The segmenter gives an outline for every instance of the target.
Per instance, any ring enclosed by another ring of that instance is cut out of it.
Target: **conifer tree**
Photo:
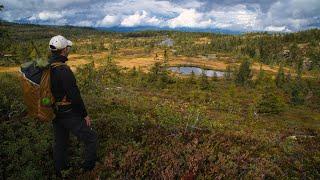
[[[164,52],[164,62],[165,64],[168,63],[169,59],[167,49],[165,49]]]
[[[214,72],[213,75],[212,80],[214,81],[218,81],[218,77],[217,72]]]
[[[263,84],[266,76],[265,72],[262,67],[262,64],[260,64],[260,68],[259,73],[255,82],[255,85],[258,86]]]
[[[277,94],[276,93],[274,88],[268,87],[264,90],[264,91],[260,100],[257,107],[259,113],[268,114],[277,114],[281,113],[284,109],[285,108],[285,104],[282,98]]]
[[[299,82],[301,80],[303,68],[303,61],[301,57],[299,57],[296,62],[296,74],[297,74],[296,78]]]
[[[310,70],[315,70],[313,69],[320,70],[320,50],[316,48],[313,48],[309,54],[309,56],[311,63]]]
[[[283,64],[281,63],[279,68],[278,71],[275,81],[277,87],[281,88],[285,82],[285,75],[283,67]]]
[[[203,89],[209,89],[209,83],[208,78],[204,70],[202,71],[201,80],[201,89],[205,90]]]
[[[249,60],[247,59],[243,60],[243,61],[240,66],[239,71],[236,77],[236,80],[235,80],[238,85],[244,85],[249,81],[250,81],[252,77],[251,68],[251,64]]]
[[[287,62],[291,65],[294,65],[297,61],[297,60],[299,57],[299,49],[296,43],[294,43],[294,44],[290,46],[290,55],[289,62]]]
[[[229,66],[226,67],[226,73],[225,71],[224,76],[225,80],[229,80],[227,81],[231,80],[232,77],[231,72],[232,74],[231,67]]]
[[[189,76],[188,81],[187,79],[187,84],[196,84],[196,80],[195,73],[194,74],[193,70]]]

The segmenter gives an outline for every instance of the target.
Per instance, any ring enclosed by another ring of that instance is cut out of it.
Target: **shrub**
[[[259,113],[272,114],[278,114],[284,111],[285,104],[283,99],[280,95],[276,93],[274,89],[268,88],[266,88],[261,98],[258,103],[257,109]]]
[[[0,90],[0,118],[10,118],[14,116],[16,116],[20,114],[24,111],[25,108],[23,102],[21,88],[20,83],[18,77],[12,74],[3,73],[5,74],[0,74],[0,88],[1,86]]]
[[[280,65],[275,81],[277,86],[277,87],[281,88],[281,86],[282,88],[285,82],[285,75],[283,67],[283,64]]]
[[[235,82],[239,85],[244,85],[246,84],[251,80],[252,76],[251,67],[250,69],[251,64],[249,60],[247,59],[243,60],[243,61],[240,66],[239,71],[236,77]]]
[[[291,87],[291,103],[294,105],[302,105],[304,104],[305,96],[305,92],[304,94],[305,89],[302,83],[303,82],[297,81],[293,83]]]
[[[147,81],[150,83],[152,83],[152,85],[158,88],[164,88],[168,85],[166,84],[171,84],[175,82],[173,78],[169,76],[169,72],[166,65],[159,62],[156,62],[152,67],[148,75]]]
[[[203,72],[201,76],[200,86],[202,90],[206,90],[211,88],[210,87],[209,81],[207,75]]]
[[[0,123],[1,139],[0,151],[1,161],[1,174],[2,178],[7,179],[47,179],[51,176],[53,171],[52,148],[52,136],[49,129],[50,124],[40,123],[37,122],[32,119],[23,118],[22,120],[15,119],[7,123]]]

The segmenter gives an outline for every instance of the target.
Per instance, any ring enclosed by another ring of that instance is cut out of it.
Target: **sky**
[[[320,0],[214,0],[1,0],[0,3],[4,5],[4,9],[0,14],[0,18],[11,22],[21,20],[38,24],[63,25],[98,27],[134,27],[145,26],[175,28],[224,29],[238,31],[272,31],[291,32],[313,28],[320,28]]]

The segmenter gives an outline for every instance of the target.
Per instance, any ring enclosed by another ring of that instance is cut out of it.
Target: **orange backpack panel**
[[[55,117],[55,115],[52,108],[55,102],[55,100],[52,94],[51,89],[51,82],[50,75],[51,67],[55,67],[63,65],[66,65],[63,63],[55,63],[50,66],[42,70],[42,74],[40,84],[37,84],[33,82],[26,77],[22,73],[21,80],[23,92],[23,96],[25,104],[27,107],[28,115],[31,117],[39,119],[39,120],[44,122],[48,122],[52,121]]]

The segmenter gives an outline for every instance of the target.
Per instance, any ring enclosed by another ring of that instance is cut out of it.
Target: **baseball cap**
[[[71,47],[73,43],[69,40],[68,40],[64,37],[60,35],[59,35],[52,37],[49,43],[49,48],[51,51],[55,51],[63,49],[67,47]]]

